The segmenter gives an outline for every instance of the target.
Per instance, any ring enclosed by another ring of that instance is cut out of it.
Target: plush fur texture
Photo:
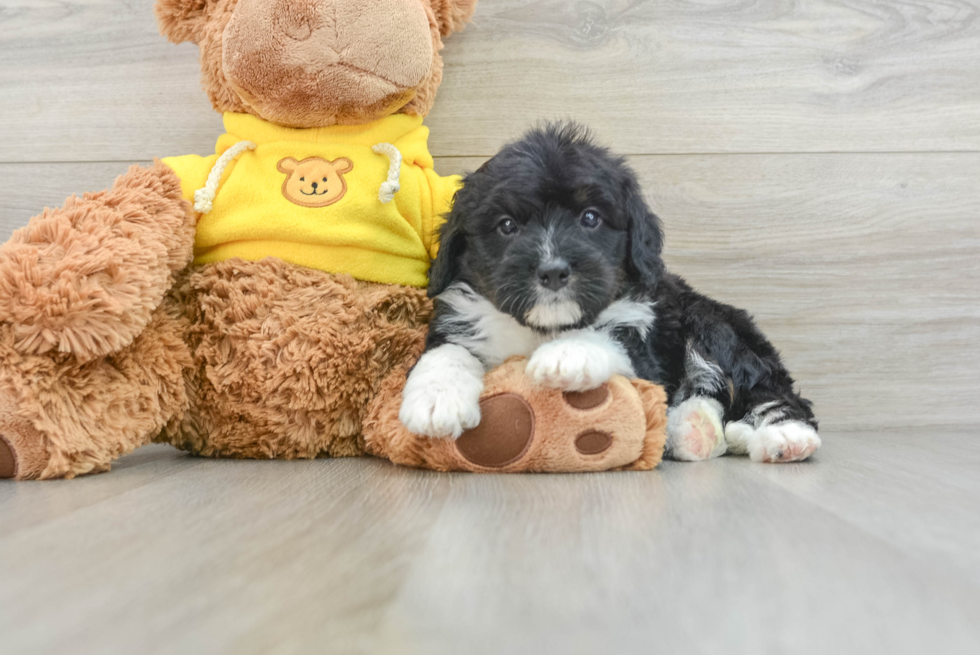
[[[363,455],[369,433],[373,452],[418,465],[464,466],[432,454],[442,447],[396,429],[401,385],[422,352],[433,306],[422,289],[362,282],[268,259],[257,262],[234,260],[190,268],[196,216],[184,200],[174,171],[159,163],[150,168],[132,168],[111,190],[70,199],[63,208],[45,211],[0,248],[0,477],[67,478],[108,469],[113,460],[154,439],[206,457],[300,458]],[[314,64],[327,65],[301,46],[322,28],[326,39],[335,31],[326,18],[347,12],[354,30],[343,35],[350,40],[388,18],[372,14],[360,0],[297,0],[159,0],[157,7],[162,29],[173,39],[199,42],[206,87],[218,109],[274,115],[285,123],[365,121],[380,110],[376,103],[332,105],[331,84],[321,85],[302,70],[289,77],[290,57],[309,57]],[[583,436],[563,431],[571,410],[551,396],[530,390],[527,380],[505,378],[493,389],[540,418],[524,459],[507,470],[594,470],[612,467],[649,468],[658,462],[663,446],[664,402],[660,388],[621,381],[609,384],[623,391],[607,404],[600,427]],[[378,62],[383,76],[406,75],[398,84],[414,88],[414,98],[399,111],[428,112],[441,72],[440,37],[461,26],[476,4],[473,0],[381,0],[370,7],[416,13],[415,45],[433,62],[427,70],[416,55],[402,71],[394,57]],[[257,79],[224,40],[230,33],[243,49],[254,45],[278,80]],[[254,83],[247,106],[228,73],[241,85]],[[426,25],[431,37],[431,52],[420,45]],[[404,45],[390,28],[384,38],[397,40],[386,53]],[[459,442],[479,445],[479,434]],[[385,95],[383,111],[396,110]],[[237,19],[252,25],[228,28]]]
[[[291,266],[273,258],[257,263],[233,261],[190,269],[196,216],[182,197],[179,179],[164,164],[133,168],[109,190],[69,199],[62,208],[43,212],[0,247],[0,477],[37,478],[69,477],[108,469],[114,459],[156,438],[201,455],[240,457],[313,457],[363,454],[362,420],[387,373],[419,358],[432,305],[421,290],[368,283]],[[158,0],[156,10],[162,32],[175,42],[190,40],[199,44],[205,89],[219,111],[246,112],[300,127],[363,122],[394,111],[423,114],[430,108],[441,77],[441,37],[461,27],[474,8],[475,0],[382,0],[372,3],[347,0]],[[372,87],[398,89],[372,97]],[[331,69],[329,57],[347,58]]]
[[[190,327],[173,305],[165,302],[154,312],[148,325],[129,345],[105,357],[82,363],[72,353],[49,353],[45,355],[25,355],[15,351],[13,331],[9,323],[0,324],[0,400],[0,433],[23,459],[23,453],[29,453],[30,465],[19,467],[16,473],[19,478],[44,478],[69,477],[108,469],[111,461],[150,441],[171,417],[186,410],[189,403],[182,374],[191,366],[192,356],[184,338]]]
[[[595,145],[589,135],[574,124],[558,124],[534,131],[506,148],[467,178],[441,234],[441,248],[432,270],[429,294],[436,299],[436,310],[424,358],[448,344],[460,345],[490,367],[503,356],[529,356],[527,374],[544,384],[575,390],[597,386],[616,373],[633,374],[666,387],[675,413],[669,426],[668,453],[680,459],[705,459],[727,451],[722,424],[740,422],[759,434],[741,438],[733,450],[763,461],[792,461],[808,457],[820,444],[810,403],[799,395],[779,356],[746,312],[699,295],[681,278],[665,271],[661,256],[663,238],[659,220],[646,205],[636,179],[624,160]],[[406,400],[423,405],[453,406],[453,392],[431,385],[427,394],[406,395]],[[436,436],[456,433],[452,422],[444,418]],[[475,410],[470,400],[461,403],[460,416],[468,416]],[[506,326],[507,338],[498,337],[487,325]],[[791,423],[800,428],[771,430],[771,426]]]
[[[50,209],[30,221],[29,225],[16,231],[0,251],[0,313],[11,326],[13,348],[25,355],[51,352],[72,353],[81,363],[115,352],[131,343],[149,324],[152,313],[174,281],[174,273],[184,268],[192,258],[194,221],[181,197],[180,180],[162,163],[147,169],[135,167],[118,179],[111,190],[70,198],[61,209]]]
[[[643,381],[613,376],[595,400],[589,398],[583,403],[559,390],[538,385],[524,374],[525,360],[516,358],[495,369],[486,376],[482,404],[484,421],[478,430],[465,435],[459,440],[417,438],[402,425],[398,415],[406,369],[392,373],[373,404],[365,423],[365,438],[367,451],[405,465],[447,471],[501,472],[527,471],[532,472],[626,470],[648,470],[659,464],[664,450],[666,397],[662,388]],[[515,415],[527,410],[530,418],[515,431]],[[584,445],[591,438],[599,440],[596,453]],[[493,405],[502,399],[510,401],[501,411],[493,411]],[[509,447],[512,451],[497,458],[497,450]],[[500,460],[490,467],[483,458]]]
[[[443,74],[442,39],[463,28],[475,9],[476,0],[303,0],[158,0],[156,10],[162,33],[175,43],[192,41],[200,45],[203,84],[217,112],[249,112],[267,120],[294,127],[320,127],[338,124],[358,124],[396,112],[425,116],[431,109]]]
[[[188,391],[194,402],[189,413],[175,416],[159,438],[198,455],[257,458],[310,458],[322,455],[349,456],[361,454],[361,425],[369,402],[375,397],[389,370],[419,358],[432,306],[422,290],[361,282],[352,278],[296,267],[272,258],[260,262],[228,261],[192,269],[171,294],[190,322],[189,342],[194,354],[194,364],[185,372]]]

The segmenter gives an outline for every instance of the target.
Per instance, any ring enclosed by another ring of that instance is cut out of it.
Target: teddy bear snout
[[[298,12],[289,12],[284,17],[280,24],[283,34],[296,41],[305,41],[311,37],[314,32],[314,18],[309,15],[305,15]]]
[[[355,115],[359,122],[387,115],[408,103],[431,72],[435,50],[434,36],[421,0],[239,0],[224,34],[222,59],[225,76],[239,96],[263,118],[286,125],[310,127],[350,122]]]

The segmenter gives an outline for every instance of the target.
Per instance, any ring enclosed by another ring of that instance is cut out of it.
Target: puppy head
[[[634,173],[624,160],[595,145],[586,131],[575,124],[562,123],[531,131],[520,140],[509,145],[477,171],[467,176],[440,234],[440,250],[430,273],[429,295],[434,298],[454,282],[464,282],[523,324],[545,332],[585,326],[593,322],[600,312],[630,288],[654,286],[662,271],[662,234],[658,220],[645,203]]]

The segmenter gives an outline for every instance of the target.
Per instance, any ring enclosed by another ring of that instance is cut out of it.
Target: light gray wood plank
[[[980,26],[976,1],[880,3],[868,0],[681,3],[637,0],[600,0],[574,3],[557,0],[508,0],[487,2],[478,9],[475,28],[447,46],[448,67],[441,98],[431,117],[437,154],[492,154],[501,142],[540,118],[570,117],[609,131],[609,142],[619,151],[632,154],[667,153],[976,150],[980,141],[980,70],[968,62],[976,58]]]
[[[86,477],[82,481],[64,480],[10,484],[0,490],[0,538],[8,537],[19,531],[27,529],[72,513],[82,508],[103,502],[177,472],[184,472],[202,463],[167,445],[153,445],[141,449],[115,463],[112,468],[112,475]]]
[[[750,310],[783,353],[804,394],[815,401],[818,415],[826,428],[847,429],[939,425],[972,425],[980,421],[980,407],[974,400],[980,391],[980,214],[980,195],[975,191],[980,174],[980,154],[686,156],[632,157],[650,202],[665,222],[668,264],[706,294]],[[56,204],[68,193],[106,185],[127,166],[123,164],[0,165],[0,223],[5,230],[24,223],[45,204]],[[445,157],[436,164],[446,174],[475,169],[482,159]],[[30,183],[36,178],[50,181],[42,187]]]
[[[980,150],[980,69],[975,65],[980,28],[977,0],[914,0],[898,4],[859,0],[844,3],[828,0],[745,3],[674,3],[616,0],[571,3],[560,0],[491,0],[480,4],[473,25],[447,42],[445,82],[431,119],[433,153],[444,155],[488,155],[539,118],[572,117],[604,129],[612,146],[625,153],[649,153]],[[197,52],[193,45],[171,46],[157,34],[149,0],[0,1],[0,162],[132,160],[205,151],[211,147],[220,122],[199,87]]]
[[[963,567],[975,562],[976,522],[962,521],[976,497],[944,493],[933,473],[942,470],[947,487],[974,487],[975,434],[961,430],[933,448],[928,431],[917,431],[886,453],[890,434],[827,435],[827,446],[809,463],[770,467],[734,457],[697,464],[669,463],[649,473],[551,476],[448,475],[407,470],[372,459],[299,462],[211,461],[169,457],[161,461],[161,475],[125,492],[0,538],[0,561],[11,563],[0,582],[0,629],[9,652],[418,653],[650,652],[735,653],[973,653],[980,645],[980,581]],[[18,508],[44,496],[53,505],[115,476],[111,473],[60,485],[0,483],[0,506]],[[880,517],[918,531],[930,498],[934,509],[928,527],[940,535],[956,534],[940,555],[882,531]],[[896,487],[903,471],[923,495],[917,507]],[[953,462],[956,451],[968,453],[959,467]]]
[[[966,653],[980,645],[978,591],[936,562],[913,559],[834,516],[757,481],[751,472],[755,465],[739,458],[691,466],[672,462],[655,474],[553,478],[468,478],[454,487],[424,552],[386,616],[379,642],[382,653],[453,653],[464,647],[470,653],[647,653],[653,651],[695,653],[915,653],[934,648],[939,652]],[[795,476],[795,467],[775,469],[772,476]],[[832,466],[829,456],[811,466]]]
[[[317,652],[360,652],[360,644],[373,633],[381,611],[407,572],[415,553],[422,547],[452,481],[449,477],[416,472],[368,459],[294,462],[197,460],[192,467],[185,461],[169,460],[174,475],[151,481],[113,498],[0,539],[2,561],[17,562],[17,575],[5,575],[0,585],[0,629],[11,652],[133,653],[214,652],[244,653]],[[3,503],[20,503],[46,485],[0,485]],[[83,493],[106,476],[76,480],[74,486],[51,487],[50,493]]]
[[[980,586],[980,475],[980,428],[972,427],[957,429],[937,428],[842,434],[830,433],[821,452],[819,466],[799,466],[791,476],[771,467],[754,467],[750,472],[791,492],[815,506],[830,512],[887,543],[922,560],[943,561]]]

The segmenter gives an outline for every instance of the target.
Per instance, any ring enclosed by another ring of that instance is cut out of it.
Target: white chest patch
[[[454,284],[437,299],[451,307],[455,313],[452,322],[458,324],[460,331],[447,335],[449,341],[465,348],[480,359],[488,368],[498,366],[511,357],[518,356],[530,357],[541,345],[571,336],[568,332],[541,332],[522,325],[510,315],[500,311],[488,300],[474,292],[467,284]],[[592,326],[574,332],[581,334],[594,333],[609,336],[616,328],[632,328],[637,330],[645,337],[653,325],[655,316],[652,304],[622,299],[613,303],[602,312]]]
[[[551,335],[540,333],[522,325],[510,315],[499,311],[489,300],[477,294],[467,285],[458,284],[452,286],[438,297],[439,301],[451,307],[455,314],[451,322],[461,327],[460,332],[449,335],[449,341],[465,348],[480,359],[488,368],[498,366],[512,356],[528,356],[541,344],[551,340]]]

